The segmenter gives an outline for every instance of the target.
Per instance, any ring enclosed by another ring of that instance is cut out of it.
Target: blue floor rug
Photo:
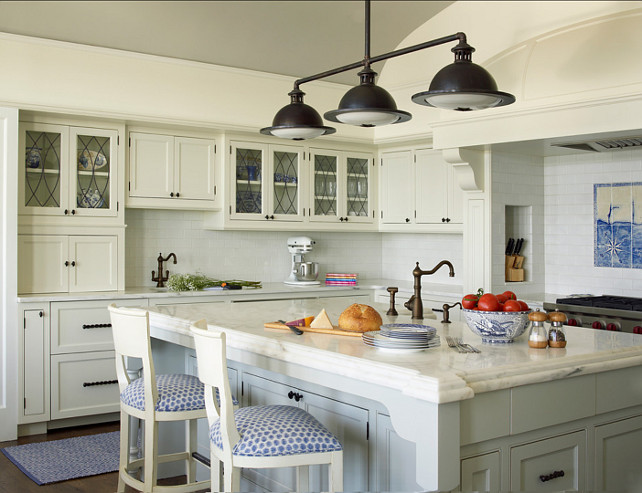
[[[47,484],[77,478],[117,471],[119,463],[119,431],[105,433],[8,447],[0,449],[2,453],[18,467],[22,472],[39,485]]]

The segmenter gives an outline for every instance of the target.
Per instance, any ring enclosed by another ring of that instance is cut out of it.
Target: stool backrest
[[[126,368],[125,357],[138,358],[142,359],[145,391],[145,411],[153,410],[158,397],[155,381],[155,375],[152,357],[151,348],[149,322],[149,312],[142,309],[117,307],[114,303],[108,306],[110,314],[116,359],[116,369],[121,393],[131,381]],[[151,406],[147,406],[148,402],[155,403]]]
[[[198,366],[198,375],[205,387],[205,403],[210,427],[216,419],[220,417],[223,446],[224,453],[231,453],[232,449],[240,439],[234,417],[234,407],[228,377],[226,353],[226,334],[221,331],[208,330],[206,320],[200,320],[192,324],[191,329],[195,344]],[[215,389],[219,390],[220,408],[217,404]]]

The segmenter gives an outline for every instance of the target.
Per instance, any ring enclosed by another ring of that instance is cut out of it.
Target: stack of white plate
[[[409,324],[400,323],[396,324],[388,324],[382,325],[379,331],[373,331],[362,333],[362,338],[365,344],[372,347],[383,350],[403,352],[410,352],[421,351],[428,348],[435,347],[440,345],[440,339],[436,334],[436,329],[432,327],[418,324]]]

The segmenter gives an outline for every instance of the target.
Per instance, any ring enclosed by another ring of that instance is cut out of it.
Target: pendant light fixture
[[[438,72],[431,83],[428,90],[414,95],[411,100],[418,104],[440,108],[465,111],[489,108],[513,104],[515,96],[497,90],[497,85],[492,76],[482,67],[472,62],[473,47],[467,44],[465,34],[461,32],[401,49],[374,57],[370,57],[370,0],[365,0],[365,54],[363,60],[294,81],[294,89],[290,92],[291,102],[276,113],[271,127],[260,129],[262,134],[297,140],[304,140],[336,132],[335,128],[323,126],[321,118],[317,111],[302,102],[304,93],[299,89],[301,84],[363,67],[359,74],[360,84],[349,90],[340,101],[338,109],[326,112],[323,116],[330,121],[365,127],[371,127],[405,122],[413,118],[410,113],[398,109],[392,96],[384,89],[375,84],[376,74],[370,64],[454,41],[460,42],[452,50],[455,54],[455,61]]]

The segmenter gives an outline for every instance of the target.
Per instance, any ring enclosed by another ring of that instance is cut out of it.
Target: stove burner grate
[[[559,304],[583,306],[587,306],[600,308],[635,311],[642,311],[642,299],[629,297],[617,296],[608,296],[593,296],[581,297],[559,298],[555,301]]]

